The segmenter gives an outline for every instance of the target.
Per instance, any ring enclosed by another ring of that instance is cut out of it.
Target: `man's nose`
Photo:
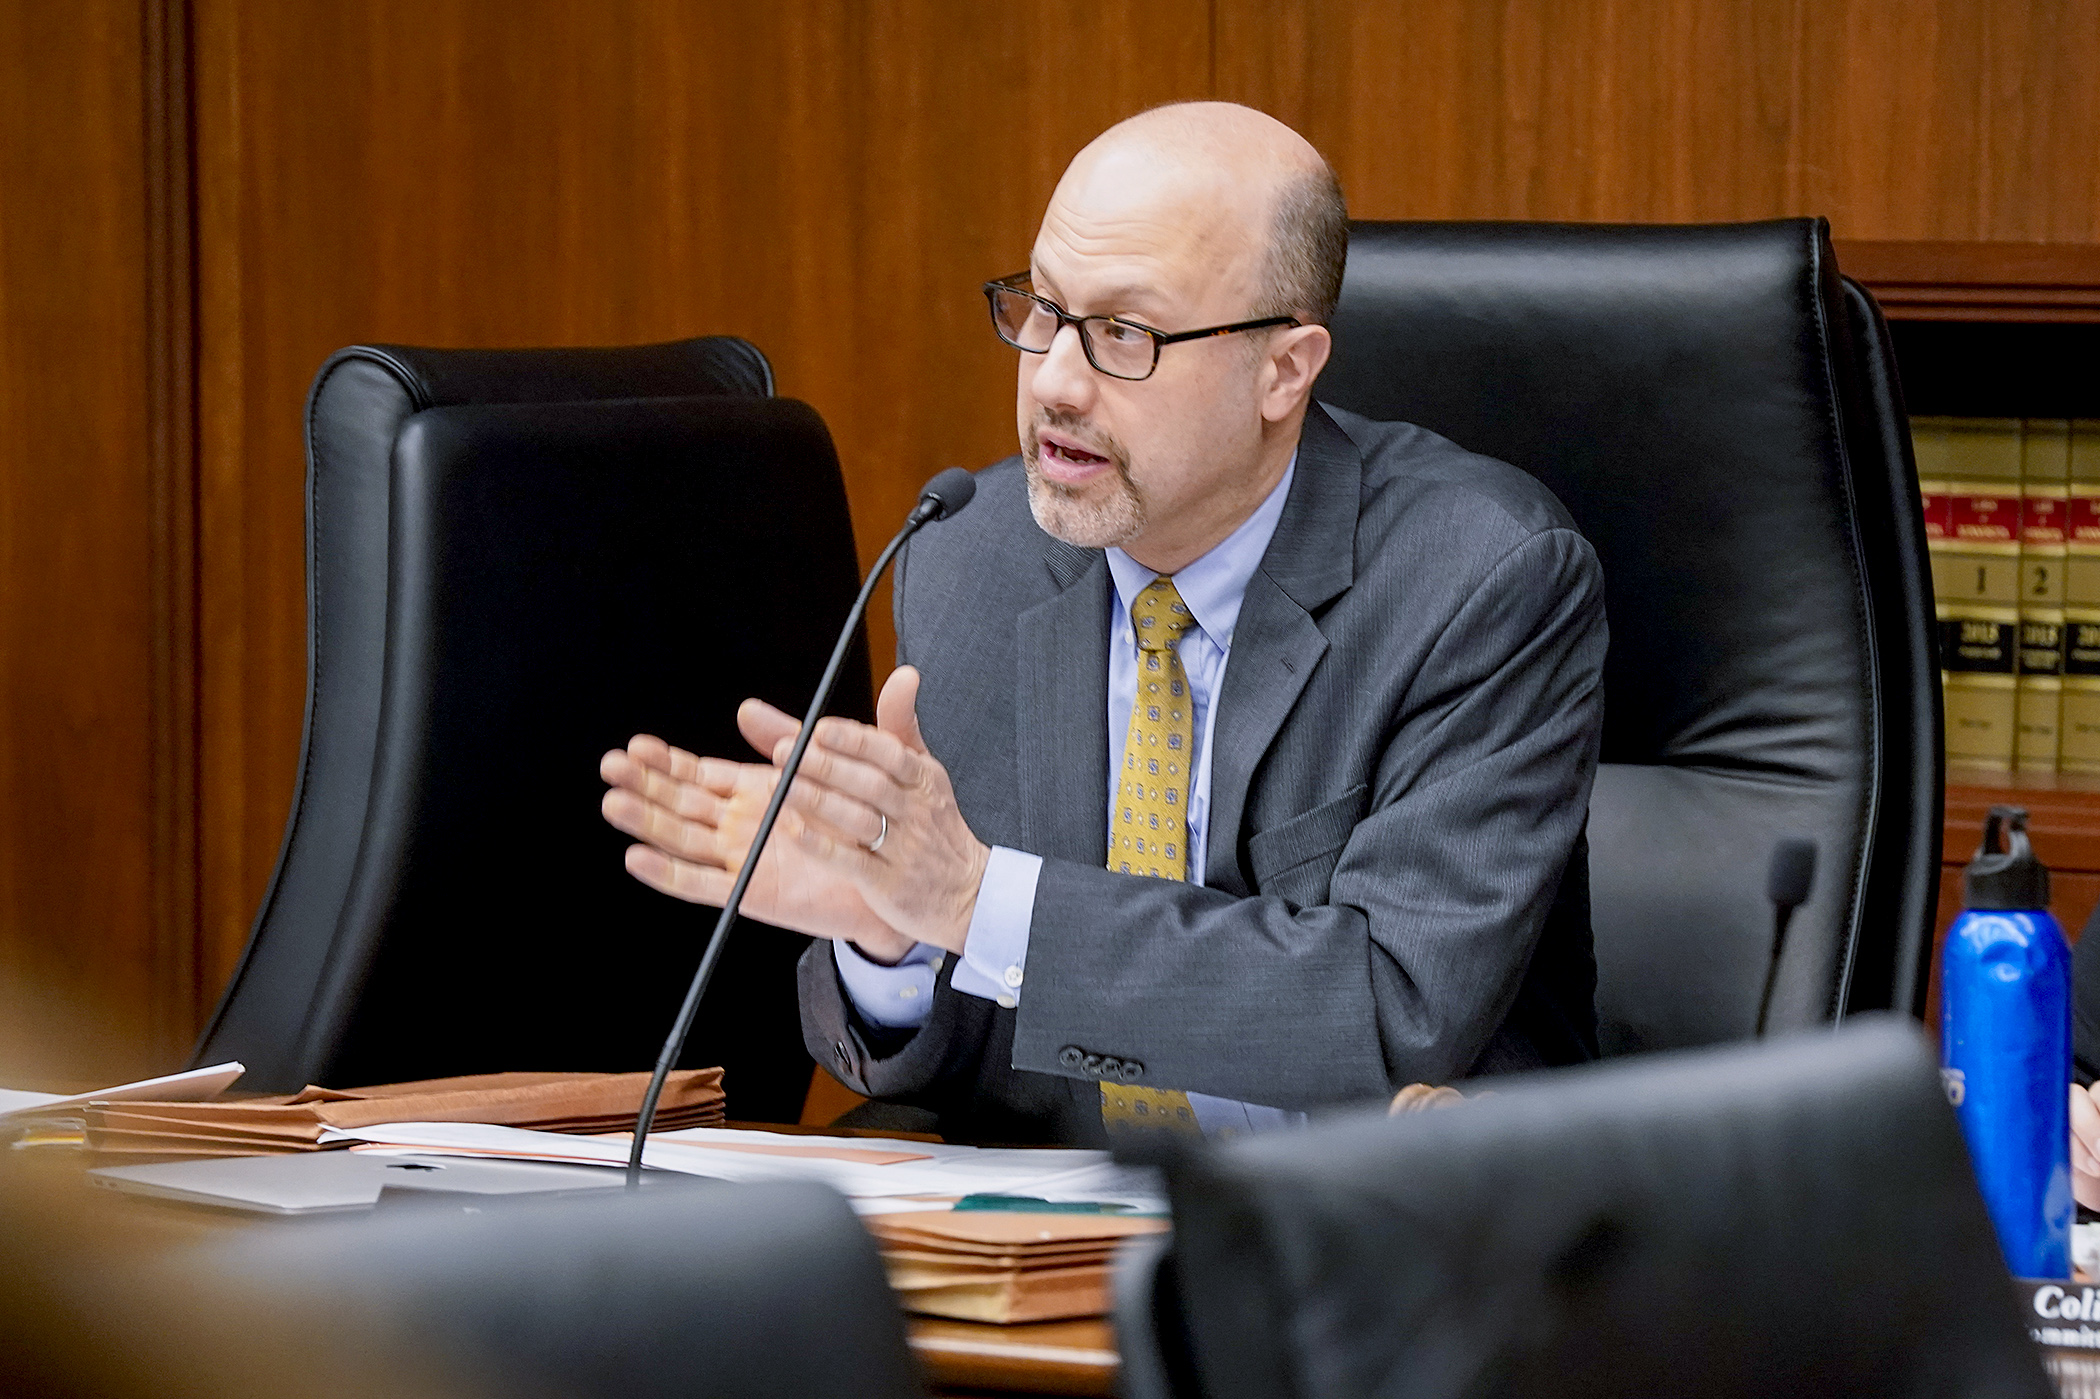
[[[1030,387],[1032,396],[1044,407],[1084,410],[1090,406],[1096,391],[1095,372],[1086,358],[1077,326],[1065,325],[1060,328],[1048,350],[1038,357]]]

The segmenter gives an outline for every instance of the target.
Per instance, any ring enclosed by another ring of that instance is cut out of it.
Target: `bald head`
[[[1252,299],[1251,316],[1293,315],[1308,323],[1326,323],[1338,301],[1347,245],[1347,210],[1333,169],[1312,145],[1282,122],[1248,107],[1222,102],[1190,102],[1154,108],[1111,127],[1076,155],[1054,194],[1049,217],[1102,218],[1174,225],[1222,280],[1240,282]]]
[[[1017,417],[1031,508],[1046,533],[1084,548],[1118,547],[1154,572],[1171,573],[1199,557],[1244,522],[1285,476],[1332,339],[1325,325],[1337,299],[1346,245],[1346,215],[1332,171],[1312,147],[1283,124],[1250,109],[1217,102],[1158,108],[1113,127],[1075,156],[1045,211],[1019,298],[993,288],[994,316],[1018,350]]]

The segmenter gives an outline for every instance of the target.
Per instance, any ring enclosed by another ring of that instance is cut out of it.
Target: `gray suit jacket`
[[[1104,554],[1054,541],[1032,522],[1018,457],[980,472],[974,506],[915,539],[895,583],[899,659],[924,672],[917,710],[929,748],[947,765],[962,812],[980,840],[1044,856],[1019,1010],[952,990],[950,957],[922,1030],[886,1033],[853,1013],[826,942],[811,947],[799,970],[805,1041],[816,1058],[856,1092],[930,1107],[953,1139],[1099,1141],[1098,1079],[1189,1090],[1293,1109],[1378,1098],[1402,1084],[1576,1061],[1596,1052],[1584,825],[1600,734],[1606,631],[1598,560],[1557,500],[1531,476],[1423,430],[1314,406],[1304,424],[1294,481],[1275,535],[1246,592],[1217,702],[1204,886],[1131,877],[1106,870],[1106,648],[1113,589]]]

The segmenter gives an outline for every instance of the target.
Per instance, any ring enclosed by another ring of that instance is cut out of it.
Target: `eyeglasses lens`
[[[1048,351],[1059,327],[1056,317],[1034,298],[1016,290],[1000,288],[992,291],[991,296],[995,325],[1002,338],[1018,348],[1039,353]]]
[[[1154,366],[1155,346],[1151,336],[1135,328],[1105,317],[1092,317],[1082,323],[1082,330],[1088,339],[1094,363],[1105,373],[1117,377],[1136,380],[1147,378]]]
[[[1100,315],[1077,322],[1091,363],[1110,376],[1138,380],[1146,378],[1153,370],[1157,354],[1152,337],[1143,331]],[[1040,299],[1013,288],[995,287],[990,292],[995,328],[1003,340],[1020,349],[1035,353],[1049,352],[1061,325],[1058,317]]]

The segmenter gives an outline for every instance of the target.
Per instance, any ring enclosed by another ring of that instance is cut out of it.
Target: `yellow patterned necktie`
[[[1192,788],[1193,704],[1186,672],[1178,653],[1178,643],[1195,621],[1170,578],[1158,577],[1134,599],[1131,610],[1138,651],[1137,683],[1124,745],[1120,782],[1108,840],[1107,865],[1110,870],[1147,877],[1186,880],[1189,857],[1188,797]],[[1186,1093],[1101,1083],[1103,1125],[1113,1136],[1141,1129],[1199,1130]]]

